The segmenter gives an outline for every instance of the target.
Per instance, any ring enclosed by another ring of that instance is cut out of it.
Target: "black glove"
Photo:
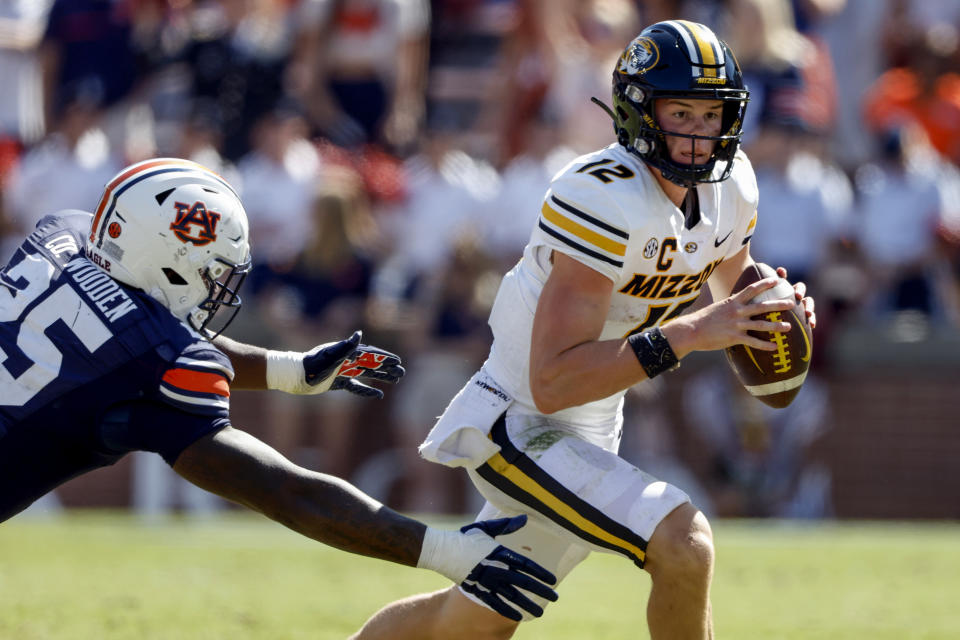
[[[499,545],[475,566],[460,586],[467,592],[479,598],[498,613],[512,620],[522,621],[522,614],[511,605],[518,607],[536,617],[542,616],[544,609],[518,590],[522,589],[554,602],[559,598],[555,591],[546,585],[557,584],[556,576],[535,562],[503,546]],[[476,528],[492,538],[514,532],[526,524],[527,515],[476,522],[463,527],[459,530],[464,534]]]
[[[364,397],[380,398],[384,395],[382,391],[362,383],[360,379],[395,383],[404,375],[405,371],[398,356],[392,353],[376,347],[360,344],[362,332],[357,330],[349,339],[318,346],[303,357],[303,365],[305,380],[312,388],[311,393],[319,393],[329,390],[343,389]]]

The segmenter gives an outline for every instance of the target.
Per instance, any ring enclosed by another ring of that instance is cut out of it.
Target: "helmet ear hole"
[[[178,273],[172,269],[165,267],[161,269],[170,284],[175,285],[183,286],[189,283]]]
[[[619,105],[614,105],[618,116],[622,122],[629,120],[629,114]]]
[[[167,198],[176,188],[170,188],[155,195],[154,197],[158,205],[162,205]]]

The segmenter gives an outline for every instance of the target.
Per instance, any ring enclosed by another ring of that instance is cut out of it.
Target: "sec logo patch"
[[[121,225],[117,222],[113,222],[109,224],[107,231],[111,238],[116,238],[121,235],[122,229]]]
[[[656,238],[650,238],[646,244],[644,248],[643,254],[644,258],[650,259],[656,256],[659,248],[659,244]]]

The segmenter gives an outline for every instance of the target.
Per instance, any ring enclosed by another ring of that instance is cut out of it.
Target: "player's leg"
[[[647,619],[652,639],[707,639],[713,637],[709,594],[713,571],[714,552],[711,529],[704,515],[689,502],[678,507],[658,524],[648,544],[645,568],[651,575],[652,587],[647,607]]]
[[[455,585],[441,591],[416,595],[391,603],[376,613],[355,635],[351,636],[351,640],[427,640],[447,638],[469,638],[473,640],[501,640],[511,638],[518,624],[470,600]]]
[[[650,626],[655,638],[702,638],[704,635],[671,635],[676,627],[682,632],[685,625],[671,626],[662,620],[666,608],[688,595],[683,612],[694,611],[695,627],[710,617],[704,596],[709,587],[698,586],[705,559],[691,550],[688,539],[702,540],[704,533],[694,526],[700,523],[686,495],[675,487],[659,481],[605,449],[585,441],[568,428],[537,416],[516,416],[505,422],[501,419],[492,427],[491,438],[502,450],[478,468],[470,471],[471,478],[489,503],[477,519],[528,512],[530,518],[526,527],[497,540],[543,565],[561,580],[593,549],[625,556],[641,568],[645,565],[649,543],[657,550],[654,619]],[[510,637],[516,626],[457,589],[412,598],[387,606],[355,637],[359,638],[452,637],[472,639]]]
[[[502,451],[471,474],[484,497],[508,510],[523,505],[532,513],[531,522],[554,526],[558,536],[573,536],[590,549],[621,554],[649,572],[654,582],[648,606],[648,622],[653,640],[674,639],[702,639],[712,637],[709,594],[713,568],[713,548],[711,531],[706,519],[681,491],[644,473],[612,452],[580,439],[560,425],[541,423],[536,419],[521,417],[494,425],[490,436]],[[531,552],[524,545],[513,546],[540,562],[535,545]],[[507,538],[503,544],[517,545]]]
[[[446,590],[414,596],[389,604],[374,615],[351,640],[389,639],[393,640],[447,638],[475,640],[497,640],[511,638],[519,624],[500,615],[455,585]],[[520,551],[555,574],[559,582],[589,554],[589,550],[556,534],[555,527],[531,517],[527,524],[518,531],[496,538],[504,546]],[[504,512],[487,503],[475,520],[486,520],[516,515],[517,511]],[[532,594],[527,595],[545,609],[549,602]],[[524,619],[532,619],[526,613]]]

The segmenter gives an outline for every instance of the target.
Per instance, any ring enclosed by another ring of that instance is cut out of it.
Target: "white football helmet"
[[[223,330],[240,308],[239,288],[250,267],[249,233],[247,217],[238,195],[225,180],[199,164],[177,158],[156,158],[126,167],[106,185],[95,213],[85,249],[88,258],[116,280],[142,290],[165,305],[172,313],[198,331],[212,338]],[[218,331],[210,329],[211,320],[221,306],[232,308],[234,313],[218,320]]]

